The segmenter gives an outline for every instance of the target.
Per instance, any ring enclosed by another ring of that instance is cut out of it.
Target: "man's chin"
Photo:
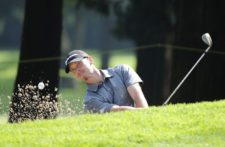
[[[79,77],[80,80],[86,82],[88,81],[88,78],[86,77]]]

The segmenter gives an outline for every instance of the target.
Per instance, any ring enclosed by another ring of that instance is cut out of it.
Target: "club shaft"
[[[191,73],[194,69],[199,63],[205,55],[209,50],[211,47],[212,46],[209,46],[200,57],[197,61],[192,67],[189,71],[185,76],[174,90],[166,100],[163,104],[164,105],[166,105],[177,91],[181,86],[183,83]]]

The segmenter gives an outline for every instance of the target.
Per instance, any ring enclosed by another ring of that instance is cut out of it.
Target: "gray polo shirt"
[[[133,84],[142,82],[141,78],[140,78],[134,70],[127,65],[119,65],[113,68],[109,68],[104,70],[100,70],[103,75],[105,78],[103,83],[99,84],[95,84],[87,85],[87,91],[84,102],[85,109],[90,112],[96,112],[100,113],[109,112],[111,108],[113,105],[126,106],[134,106],[134,103],[127,90],[127,86],[128,87]]]

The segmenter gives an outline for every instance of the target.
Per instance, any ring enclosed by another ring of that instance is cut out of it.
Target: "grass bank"
[[[18,124],[8,124],[4,123],[0,124],[0,146],[86,146],[164,146],[225,146],[225,101],[197,103],[195,104],[184,104],[170,105],[162,107],[152,107],[142,110],[103,114],[86,114],[70,117],[58,118],[54,120],[42,120],[31,122],[26,122]]]

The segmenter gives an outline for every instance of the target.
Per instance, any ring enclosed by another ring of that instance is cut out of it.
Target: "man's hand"
[[[129,106],[123,106],[113,105],[110,111],[113,112],[122,111],[129,110],[133,110],[136,108]]]

